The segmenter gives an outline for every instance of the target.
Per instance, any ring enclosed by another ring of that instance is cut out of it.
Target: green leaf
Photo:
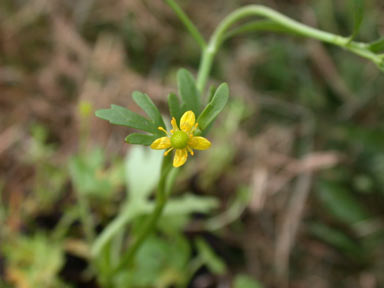
[[[229,89],[227,84],[223,82],[217,89],[213,97],[211,102],[207,105],[198,118],[197,122],[199,123],[199,127],[201,130],[205,130],[209,125],[218,115],[223,109],[225,106],[227,102],[229,95]]]
[[[178,86],[179,93],[182,99],[186,106],[186,110],[191,110],[196,114],[194,115],[198,115],[200,111],[200,96],[195,84],[195,81],[191,73],[184,69],[180,69],[177,74]]]
[[[172,93],[171,92],[168,96],[168,104],[171,117],[175,117],[175,118],[178,123],[182,115],[182,111],[180,106],[180,102],[179,99],[176,94]]]
[[[186,194],[180,197],[175,197],[168,201],[164,214],[169,215],[186,215],[194,213],[206,214],[210,212],[219,206],[218,200],[213,197],[203,196],[198,196],[191,194]]]
[[[214,85],[211,85],[209,88],[208,96],[209,94],[208,102],[211,102],[212,101],[213,97],[214,96],[217,89],[218,88]]]
[[[361,25],[363,20],[364,12],[364,0],[354,0],[352,1],[353,7],[353,11],[354,23],[353,32],[350,38],[350,41],[352,41],[358,34],[360,30]]]
[[[13,271],[17,271],[18,279],[22,279],[24,287],[54,287],[61,288],[66,287],[60,280],[58,275],[65,263],[64,254],[64,250],[60,242],[53,241],[47,236],[43,234],[35,234],[30,236],[23,236],[3,238],[0,249],[1,254],[4,255],[7,262],[7,268]],[[0,286],[1,287],[12,287],[10,286]]]
[[[234,281],[234,288],[262,288],[263,286],[259,283],[253,279],[249,276],[244,274],[241,274],[237,275]]]
[[[347,190],[342,186],[338,184],[331,182],[324,182],[326,181],[320,183],[318,191],[318,195],[320,199],[323,203],[336,218],[344,223],[352,225],[369,218],[369,214],[364,208],[359,201],[355,198],[351,192]]]
[[[133,146],[127,155],[125,163],[125,174],[126,184],[128,188],[129,196],[129,200],[136,203],[140,202],[144,202],[154,189],[157,186],[160,175],[161,165],[163,157],[163,152],[161,151],[154,150],[141,146]]]
[[[101,173],[99,172],[104,172],[104,168],[105,160],[103,150],[99,149],[94,149],[82,154],[74,156],[70,159],[68,165],[70,177],[73,184],[78,193],[83,193],[84,195],[102,198],[106,198],[111,195],[111,191],[113,187],[112,184],[106,176],[104,177],[100,177]]]
[[[110,109],[105,109],[97,110],[95,113],[96,116],[102,119],[107,120],[112,124],[126,126],[148,132],[155,133],[158,131],[156,125],[147,119],[142,116],[127,109],[121,106],[115,105],[112,104]]]
[[[196,241],[196,245],[198,252],[199,256],[204,264],[209,268],[209,270],[215,274],[221,275],[225,273],[226,269],[226,266],[222,259],[219,258],[212,249],[202,238],[198,238]]]
[[[143,134],[137,133],[132,133],[125,138],[125,141],[130,144],[136,144],[148,146],[151,145],[154,140],[157,139],[157,136]]]
[[[382,37],[377,40],[370,43],[369,44],[368,49],[373,52],[375,53],[382,52],[384,51],[384,37]]]
[[[309,230],[312,234],[341,251],[345,254],[353,258],[358,259],[362,257],[364,253],[361,246],[357,242],[353,240],[341,231],[327,226],[323,224],[319,223],[314,223],[309,226]]]
[[[165,124],[161,115],[158,109],[151,99],[147,94],[142,93],[138,91],[134,91],[132,95],[132,97],[136,104],[144,110],[145,112],[153,121],[157,127],[161,127],[166,128]]]

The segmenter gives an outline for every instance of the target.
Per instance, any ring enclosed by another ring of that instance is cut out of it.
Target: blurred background
[[[230,102],[208,137],[213,144],[211,149],[197,154],[177,180],[175,196],[180,198],[188,191],[189,198],[180,205],[179,217],[163,217],[158,234],[151,237],[138,255],[140,265],[129,283],[133,287],[310,287],[315,288],[332,287],[365,288],[384,287],[384,76],[374,65],[347,52],[315,41],[270,33],[253,33],[236,37],[225,43],[215,62],[210,83],[228,82],[231,90]],[[135,190],[130,172],[137,161],[147,167],[141,176],[150,177],[152,161],[134,146],[124,143],[124,137],[133,131],[112,125],[93,116],[95,110],[117,103],[141,114],[129,95],[136,89],[148,94],[167,116],[167,93],[176,91],[176,70],[184,66],[196,75],[200,54],[199,48],[170,9],[161,1],[109,0],[1,0],[0,7],[0,288],[101,287],[89,266],[89,245],[81,227],[78,199],[86,198],[97,235],[117,215],[123,201]],[[234,9],[246,4],[265,4],[299,21],[341,35],[349,35],[352,30],[352,9],[350,0],[271,0],[267,1],[225,0],[180,0],[179,3],[207,38],[222,18]],[[370,42],[384,35],[384,1],[366,1],[366,14],[358,40]]]

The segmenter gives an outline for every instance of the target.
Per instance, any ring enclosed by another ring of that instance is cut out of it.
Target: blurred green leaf
[[[227,84],[223,82],[216,90],[214,95],[212,99],[205,108],[199,116],[197,122],[199,123],[199,127],[201,130],[205,130],[214,120],[224,108],[227,102],[229,95],[229,89]]]
[[[198,251],[198,255],[202,260],[202,261],[209,269],[212,273],[220,275],[224,274],[226,271],[226,266],[224,262],[218,257],[212,249],[202,238],[198,238],[195,243]]]
[[[148,116],[149,116],[157,127],[161,127],[166,128],[165,124],[161,115],[158,109],[151,99],[147,94],[142,93],[138,91],[134,91],[132,95],[132,97],[136,104],[143,109]]]
[[[211,102],[214,96],[217,89],[217,86],[216,85],[212,85],[209,87],[208,96],[209,96],[208,99],[208,103]]]
[[[138,252],[136,260],[136,264],[133,270],[123,272],[117,277],[116,286],[114,286],[119,288],[132,287],[165,287],[180,286],[183,282],[186,272],[185,268],[190,255],[190,248],[187,241],[182,237],[174,237],[171,239],[165,239],[153,236],[146,240]]]
[[[176,120],[178,124],[179,122],[179,121],[182,115],[182,111],[180,106],[180,102],[179,99],[176,94],[172,93],[171,92],[168,96],[168,104],[171,117],[174,117]]]
[[[130,144],[138,144],[147,146],[151,145],[154,140],[158,138],[158,137],[153,135],[149,135],[137,133],[132,133],[125,138],[125,141]]]
[[[133,146],[130,150],[126,157],[125,166],[125,177],[129,195],[129,201],[146,201],[146,199],[157,185],[160,175],[160,170],[163,157],[163,152],[161,151],[154,150],[141,146]]]
[[[319,184],[317,193],[320,199],[326,208],[339,220],[347,224],[352,225],[369,218],[369,213],[365,209],[361,202],[354,197],[352,193],[344,188],[344,186],[331,182],[324,181]]]
[[[111,194],[112,188],[112,184],[108,177],[108,174],[104,170],[104,165],[105,161],[103,151],[100,149],[94,149],[86,153],[72,157],[69,162],[69,171],[72,181],[76,189],[81,193],[94,196],[103,197],[107,197]]]
[[[251,195],[251,191],[249,187],[245,186],[240,186],[236,191],[236,195],[227,209],[221,214],[206,221],[205,226],[209,230],[217,230],[239,219],[246,208],[249,204]]]
[[[112,104],[110,109],[105,109],[97,110],[95,113],[96,116],[102,119],[107,120],[112,124],[126,126],[137,129],[156,134],[158,130],[155,124],[150,121],[142,116],[127,109],[121,106],[116,105]]]
[[[369,44],[368,49],[373,52],[375,53],[382,52],[384,51],[384,37],[381,37],[381,38],[377,40],[370,43]]]
[[[263,286],[258,282],[253,279],[249,276],[248,275],[240,274],[239,276],[238,274],[234,280],[233,288],[262,288]]]
[[[196,87],[194,78],[190,72],[184,69],[180,69],[179,71],[178,69],[177,77],[179,94],[185,105],[186,110],[191,110],[196,114],[194,115],[199,115],[200,109],[200,98],[199,93]]]
[[[7,261],[7,275],[18,275],[14,279],[15,283],[15,287],[67,287],[60,280],[58,276],[59,272],[63,265],[64,261],[64,256],[63,249],[58,242],[54,242],[43,234],[38,234],[28,237],[23,236],[13,237],[6,240],[2,239],[2,244],[0,248],[4,254]]]
[[[362,248],[357,242],[353,240],[341,231],[327,226],[323,224],[318,223],[314,223],[310,225],[309,230],[312,234],[341,251],[345,254],[354,258],[361,258],[363,254]]]
[[[361,25],[363,20],[364,15],[365,5],[364,0],[352,0],[353,10],[353,20],[354,22],[352,35],[350,37],[350,41],[352,41],[358,34],[360,30]]]
[[[165,214],[180,214],[201,213],[205,213],[209,212],[213,209],[218,207],[218,200],[213,197],[208,197],[198,196],[191,194],[186,194],[180,197],[171,199],[168,203],[165,209]]]

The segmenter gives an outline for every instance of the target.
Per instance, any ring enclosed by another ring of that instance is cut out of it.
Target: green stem
[[[252,16],[261,16],[266,18],[286,29],[296,34],[306,37],[315,39],[341,47],[354,53],[362,57],[369,59],[378,65],[382,65],[382,59],[376,54],[368,50],[366,44],[358,42],[350,41],[350,38],[337,35],[311,27],[298,22],[274,10],[264,6],[258,5],[250,5],[236,10],[223,19],[214,32],[207,46],[203,51],[202,59],[201,59],[197,81],[197,87],[200,92],[204,90],[212,65],[215,56],[222,43],[226,38],[226,34],[230,27],[242,19]]]
[[[90,245],[92,244],[95,237],[95,233],[93,217],[92,216],[88,201],[85,196],[83,192],[79,191],[77,191],[77,195],[80,211],[80,216],[85,235],[88,243]]]
[[[94,243],[92,247],[91,253],[93,257],[97,257],[101,252],[106,245],[118,232],[123,230],[124,227],[135,215],[140,214],[141,211],[134,210],[134,205],[125,205],[125,206],[119,216],[114,219],[103,231],[97,238]]]
[[[184,24],[191,35],[199,45],[201,49],[205,49],[206,45],[206,43],[203,37],[197,28],[176,2],[173,0],[165,0],[165,1],[172,9],[179,18],[182,23]]]
[[[127,253],[123,258],[115,270],[115,272],[127,266],[130,267],[133,263],[137,252],[146,239],[155,228],[158,221],[163,211],[167,201],[173,184],[169,182],[173,182],[175,177],[178,170],[173,168],[169,163],[168,158],[164,158],[165,163],[162,168],[162,174],[159,183],[156,196],[156,202],[155,207],[153,211],[147,220],[147,222],[143,224],[143,226]]]

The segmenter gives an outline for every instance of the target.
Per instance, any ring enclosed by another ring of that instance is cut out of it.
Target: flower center
[[[175,131],[173,135],[171,137],[171,143],[172,147],[179,149],[182,149],[186,147],[188,143],[189,138],[187,134],[188,133],[186,133],[182,131]]]

